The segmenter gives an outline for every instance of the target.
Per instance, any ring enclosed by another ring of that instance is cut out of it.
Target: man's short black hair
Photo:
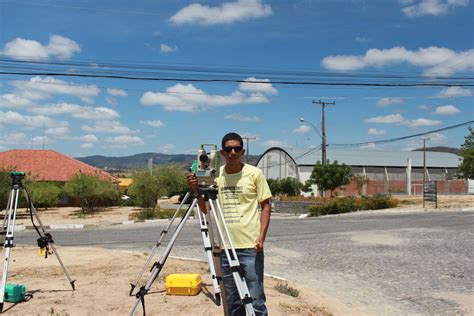
[[[228,133],[223,137],[221,145],[223,149],[223,146],[224,148],[226,142],[230,140],[236,140],[240,142],[240,146],[244,147],[243,146],[243,141],[242,137],[238,134],[233,132],[229,132],[231,133]]]

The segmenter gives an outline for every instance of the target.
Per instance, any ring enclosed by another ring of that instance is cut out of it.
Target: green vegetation
[[[352,174],[351,167],[345,164],[339,165],[337,160],[332,163],[328,160],[326,164],[322,165],[320,161],[317,162],[309,178],[306,182],[304,188],[305,191],[309,191],[311,185],[316,184],[320,190],[325,191],[330,189],[332,197],[334,195],[334,191],[339,187],[350,183],[352,178]]]
[[[36,208],[43,208],[54,207],[58,205],[60,197],[62,191],[58,184],[50,182],[33,182],[26,185],[31,199],[33,203]]]
[[[119,197],[119,193],[117,185],[109,181],[101,179],[98,175],[91,175],[80,173],[73,177],[70,181],[65,184],[64,189],[65,195],[69,197],[73,203],[81,207],[84,213],[92,213],[96,207],[100,205],[110,205],[116,203]]]
[[[347,197],[328,199],[321,205],[313,206],[309,207],[309,209],[311,216],[319,216],[324,215],[344,213],[356,211],[361,210],[372,210],[390,208],[396,207],[399,203],[399,201],[388,196],[382,195],[375,195],[370,197],[364,197],[359,198],[353,197]]]
[[[370,180],[367,176],[361,175],[354,175],[353,178],[356,184],[356,185],[358,192],[359,195],[362,195],[362,190],[364,186],[370,182]]]
[[[172,218],[176,210],[168,210],[170,209],[164,210],[160,210],[158,206],[158,209],[146,209],[130,214],[129,217],[130,220],[139,220],[160,219],[165,219]],[[186,209],[182,209],[178,212],[177,217],[182,217],[186,211]]]
[[[0,210],[4,209],[7,207],[8,199],[12,186],[12,182],[9,171],[0,169]]]
[[[274,289],[283,294],[293,297],[298,297],[299,295],[299,291],[296,289],[292,287],[286,282],[278,282],[274,287]]]
[[[288,177],[283,179],[268,179],[267,181],[273,196],[280,195],[292,196],[296,196],[300,194],[301,189],[303,188],[303,184],[296,179],[297,178]]]
[[[128,194],[136,201],[137,205],[145,208],[154,210],[155,209],[158,198],[162,196],[171,196],[188,190],[187,183],[184,170],[179,165],[161,165],[154,169],[152,173],[147,170],[137,171],[132,176],[133,182],[128,189]]]
[[[474,129],[469,126],[469,135],[465,136],[464,144],[461,145],[461,155],[463,159],[461,163],[458,168],[458,177],[464,179],[474,179]]]

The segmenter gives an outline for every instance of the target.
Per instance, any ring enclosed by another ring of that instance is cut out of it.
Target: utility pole
[[[426,140],[429,140],[428,136],[421,139],[423,139],[423,187],[422,191],[423,203],[423,208],[425,208],[425,194],[426,176]]]
[[[249,163],[249,140],[256,140],[256,137],[243,136],[242,138],[246,140],[246,162]]]
[[[322,113],[322,121],[321,125],[322,137],[322,165],[325,165],[327,161],[326,149],[327,147],[326,142],[326,138],[325,117],[325,107],[328,105],[336,105],[335,101],[330,102],[320,101],[322,100],[317,101],[313,100],[312,103],[315,104],[319,104],[321,105]]]

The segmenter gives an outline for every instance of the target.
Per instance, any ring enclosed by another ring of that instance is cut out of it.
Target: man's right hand
[[[197,193],[199,190],[198,180],[195,174],[193,173],[188,173],[187,176],[187,182],[190,189],[195,193]]]

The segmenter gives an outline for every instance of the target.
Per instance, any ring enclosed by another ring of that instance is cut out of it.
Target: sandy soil
[[[58,251],[72,278],[76,280],[76,291],[73,292],[54,255],[50,256],[46,260],[38,255],[38,247],[16,247],[12,253],[8,278],[8,282],[25,284],[32,297],[28,301],[16,304],[6,302],[4,308],[11,315],[128,315],[136,301],[135,297],[127,296],[131,285],[145,262],[147,255],[135,253],[94,248],[60,247]],[[169,258],[146,298],[147,315],[223,315],[222,307],[215,305],[209,296],[213,296],[213,289],[209,275],[207,263]],[[290,283],[291,287],[299,290],[300,295],[296,298],[278,292],[274,287],[280,281],[267,277],[265,283],[268,307],[272,315],[329,315],[329,309],[317,304],[320,300],[317,294],[308,289]],[[206,287],[196,296],[170,296],[165,293],[165,277],[172,273],[200,273]],[[146,281],[149,275],[148,270],[142,280]],[[142,315],[141,306],[137,311],[137,315]]]
[[[27,284],[27,291],[33,294],[32,300],[14,306],[7,302],[5,307],[11,315],[127,315],[135,302],[134,297],[128,297],[129,283],[133,281],[145,262],[146,254],[107,250],[99,248],[88,248],[66,247],[58,249],[62,258],[72,277],[77,280],[77,290],[73,293],[55,257],[51,256],[47,260],[37,255],[37,248],[27,247],[15,247],[11,258],[8,282]],[[215,305],[204,291],[193,297],[166,296],[165,291],[164,278],[170,273],[200,273],[205,283],[210,284],[207,263],[180,260],[169,258],[158,280],[152,287],[152,293],[146,297],[148,315],[222,315],[222,308]],[[354,310],[349,310],[336,299],[321,294],[315,289],[309,289],[290,283],[292,287],[300,290],[300,295],[297,299],[278,292],[273,288],[279,281],[267,277],[265,284],[270,315],[297,315],[354,314]],[[129,214],[138,210],[131,207],[113,207],[103,209],[93,214],[84,216],[79,215],[79,208],[70,208],[40,210],[40,217],[45,225],[58,224],[88,224],[104,226],[129,220]],[[474,207],[474,195],[439,196],[439,209],[444,210]],[[422,199],[418,196],[408,197],[398,197],[401,202],[399,210],[422,209]],[[24,210],[19,210],[17,225],[32,225]],[[360,241],[373,240],[375,236],[364,236]],[[168,206],[176,200],[166,200],[160,202]],[[390,244],[396,244],[398,240],[386,240]],[[212,285],[206,287],[212,294]],[[427,204],[428,208],[433,209],[434,205]]]

